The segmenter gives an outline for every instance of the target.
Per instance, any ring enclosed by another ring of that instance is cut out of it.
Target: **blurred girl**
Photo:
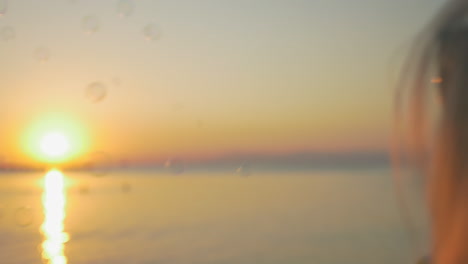
[[[397,131],[401,133],[402,124],[409,124],[409,139],[404,145],[407,149],[399,152],[399,155],[408,157],[411,163],[417,166],[418,171],[427,177],[428,204],[431,220],[431,264],[468,264],[468,258],[468,0],[455,0],[448,3],[439,15],[418,38],[416,44],[403,70],[402,83],[398,92],[396,102]],[[431,114],[435,112],[429,101],[434,93],[440,103],[438,108],[439,112],[434,126],[430,126]]]

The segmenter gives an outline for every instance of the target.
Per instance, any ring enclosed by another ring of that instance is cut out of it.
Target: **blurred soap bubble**
[[[82,184],[79,188],[79,193],[82,195],[88,194],[89,192],[89,186],[86,184]]]
[[[130,161],[126,159],[122,159],[117,163],[119,164],[119,168],[122,169],[126,169],[130,167]]]
[[[120,86],[122,83],[121,79],[118,77],[113,77],[111,81],[114,86]]]
[[[134,7],[134,2],[130,0],[119,0],[116,7],[118,15],[121,17],[126,17],[130,16],[133,12],[135,5]]]
[[[157,25],[153,24],[147,24],[143,29],[143,33],[144,37],[148,40],[156,40],[160,38],[161,36],[161,31],[159,27]]]
[[[251,168],[249,164],[247,163],[245,163],[241,165],[236,169],[236,174],[240,175],[241,176],[250,176],[251,174]]]
[[[6,0],[0,0],[0,17],[6,14],[8,9],[8,1]]]
[[[82,27],[84,32],[88,34],[92,34],[98,31],[100,27],[99,19],[96,16],[90,15],[86,16],[82,19]]]
[[[93,176],[100,177],[104,176],[108,173],[111,168],[112,163],[112,159],[110,155],[107,153],[102,151],[98,151],[98,152],[91,153],[88,157],[87,166]]]
[[[185,106],[183,105],[185,104],[179,103],[174,103],[172,106],[172,110],[175,111],[179,111],[183,110]]]
[[[8,159],[8,158],[4,156],[0,156],[0,172],[7,172],[11,170],[12,168],[12,161]]]
[[[16,33],[13,27],[9,26],[4,26],[0,31],[0,39],[3,41],[8,41],[12,40],[16,37]]]
[[[15,222],[17,226],[24,227],[30,226],[33,222],[33,213],[31,208],[23,206],[24,207],[17,208],[14,215]]]
[[[3,171],[5,171],[7,168],[7,159],[3,156],[0,155],[0,172]]]
[[[428,264],[432,263],[431,258],[429,256],[425,256],[423,257],[419,260],[417,264]]]
[[[181,174],[185,171],[185,167],[184,162],[179,159],[169,159],[165,162],[164,166],[166,170],[172,174]]]
[[[197,128],[201,128],[200,129],[204,127],[204,123],[203,120],[198,119],[197,121],[196,119],[196,124]]]
[[[130,192],[132,187],[130,183],[126,182],[123,182],[121,186],[121,190],[123,193],[127,193]]]
[[[98,81],[90,83],[86,88],[85,93],[85,98],[94,103],[100,102],[101,101],[105,98],[107,94],[107,90],[106,86],[102,83]]]
[[[34,54],[33,54],[35,59],[40,62],[45,62],[49,60],[50,58],[50,52],[48,48],[41,46],[43,47],[39,47],[34,50]]]

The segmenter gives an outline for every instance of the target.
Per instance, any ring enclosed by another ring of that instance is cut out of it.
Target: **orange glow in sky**
[[[23,149],[27,155],[38,161],[55,164],[68,161],[80,156],[86,151],[88,142],[87,135],[83,125],[69,115],[63,114],[51,114],[42,116],[25,128],[24,136],[21,140]]]
[[[73,161],[93,152],[103,151],[123,159],[138,159],[192,155],[220,155],[239,152],[246,153],[361,149],[387,148],[394,84],[389,81],[389,65],[398,50],[427,17],[430,12],[415,14],[406,10],[398,20],[389,9],[407,5],[403,0],[383,2],[362,0],[363,9],[336,1],[263,1],[253,4],[248,1],[205,4],[185,0],[183,10],[173,1],[138,1],[136,12],[128,19],[122,19],[109,11],[110,1],[79,1],[72,6],[64,0],[35,12],[37,1],[13,1],[11,11],[2,16],[2,22],[17,31],[16,38],[1,42],[0,117],[0,155],[18,162],[64,163]],[[438,6],[432,2],[424,6],[427,12]],[[94,14],[92,20],[85,14]],[[156,17],[153,10],[160,10]]]

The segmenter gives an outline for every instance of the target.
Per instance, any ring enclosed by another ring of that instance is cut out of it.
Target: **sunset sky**
[[[233,153],[257,153],[274,154],[323,151],[336,152],[385,150],[388,144],[393,86],[392,82],[398,63],[411,39],[443,2],[439,0],[239,0],[234,1],[212,0],[136,0],[131,14],[119,16],[117,0],[15,0],[9,2],[0,23],[0,155],[21,164],[47,160],[36,150],[43,135],[60,129],[70,140],[70,159],[79,159],[91,152],[106,152],[119,159],[142,161],[162,159],[175,156],[185,158],[210,158]],[[86,96],[87,87],[96,81],[106,87],[106,96],[96,102]],[[145,36],[145,27],[160,30],[160,34]],[[97,18],[97,27],[87,25],[86,17]],[[14,29],[14,37],[9,36],[5,27]]]

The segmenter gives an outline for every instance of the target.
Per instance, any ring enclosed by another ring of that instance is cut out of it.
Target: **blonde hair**
[[[396,166],[401,166],[401,161],[405,158],[427,177],[428,205],[431,217],[432,259],[434,264],[468,264],[468,0],[456,0],[448,3],[439,15],[417,38],[409,58],[402,71],[401,81],[396,96],[396,122],[395,127],[397,134],[401,135],[406,123],[409,129],[403,133],[408,136],[403,143],[404,149],[397,149]],[[432,119],[431,96],[434,85],[437,87],[437,95],[441,100],[439,115],[434,127],[430,126]]]

